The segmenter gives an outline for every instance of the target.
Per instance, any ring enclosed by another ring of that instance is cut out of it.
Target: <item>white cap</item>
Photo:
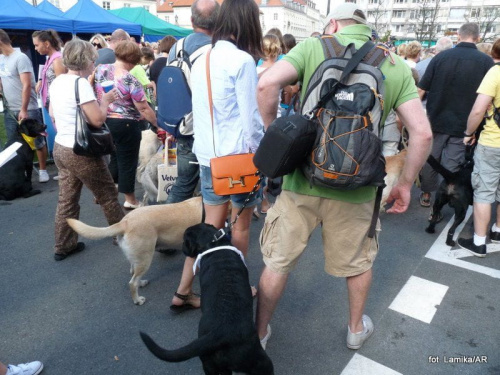
[[[364,24],[368,24],[367,20],[361,17],[355,15],[355,11],[363,11],[357,4],[353,3],[343,3],[334,8],[332,12],[327,16],[326,21],[325,27],[327,26],[331,19],[338,20],[353,19],[360,23]]]

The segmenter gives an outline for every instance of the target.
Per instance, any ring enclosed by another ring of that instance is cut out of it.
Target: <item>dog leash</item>
[[[247,205],[250,200],[255,194],[259,188],[261,183],[265,177],[263,177],[265,176],[259,172],[261,171],[257,171],[255,175],[259,175],[259,179],[258,180],[255,184],[252,190],[247,196],[247,197],[244,202],[243,205],[238,212],[234,220],[229,224],[229,228],[231,229],[234,225]]]

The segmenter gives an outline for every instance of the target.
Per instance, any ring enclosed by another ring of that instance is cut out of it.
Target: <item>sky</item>
[[[319,9],[322,15],[326,15],[327,6],[328,0],[315,0],[315,1],[317,8],[318,9]]]

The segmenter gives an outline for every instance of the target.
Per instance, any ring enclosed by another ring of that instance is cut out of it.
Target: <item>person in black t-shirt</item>
[[[464,161],[465,149],[463,142],[464,132],[466,128],[467,120],[476,98],[476,92],[484,76],[493,64],[492,58],[477,50],[475,43],[479,41],[479,26],[474,23],[466,23],[458,30],[459,42],[455,48],[441,52],[432,59],[418,85],[420,98],[427,94],[427,113],[433,130],[433,146],[431,154],[448,170],[455,172]],[[421,174],[421,187],[420,204],[428,208],[431,204],[431,193],[437,189],[439,182],[438,174],[427,164],[423,168]]]
[[[154,61],[149,70],[150,80],[154,81],[155,85],[157,85],[159,76],[162,70],[167,64],[168,57],[171,47],[178,41],[172,36],[165,36],[159,43],[158,47],[160,52],[160,56]]]

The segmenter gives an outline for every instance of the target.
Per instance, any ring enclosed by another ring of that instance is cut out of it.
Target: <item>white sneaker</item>
[[[43,365],[44,364],[39,361],[33,361],[33,362],[22,364],[16,365],[18,366],[10,365],[8,366],[6,375],[36,375],[41,373],[43,369]]]
[[[50,178],[46,170],[39,170],[39,182],[42,183],[48,182]]]
[[[362,318],[363,327],[363,331],[358,333],[352,333],[348,325],[347,342],[347,347],[355,350],[360,349],[363,344],[372,334],[374,330],[374,326],[372,321],[367,315],[363,315]]]
[[[263,349],[266,350],[267,341],[268,341],[271,336],[271,328],[269,324],[267,326],[267,333],[264,338],[261,339],[260,342]]]

